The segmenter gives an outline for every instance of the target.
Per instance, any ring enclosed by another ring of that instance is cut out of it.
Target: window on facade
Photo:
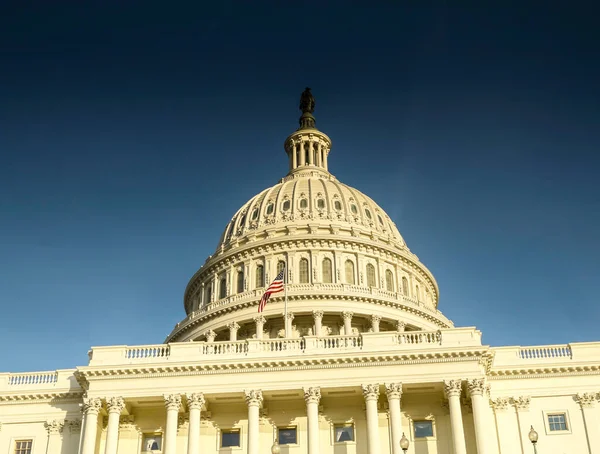
[[[286,427],[284,428],[278,428],[278,443],[281,445],[286,445],[297,444],[297,427]]]
[[[548,424],[549,430],[553,432],[556,431],[567,431],[568,429],[566,415],[565,413],[555,413],[547,415],[548,420]]]
[[[284,270],[285,270],[285,262],[280,260],[277,264],[277,274],[278,274]]]
[[[285,200],[283,203],[282,208],[283,211],[288,211],[290,208],[291,204],[289,200]]]
[[[381,216],[380,215],[376,216],[378,217],[379,222],[383,227],[384,222],[383,224],[383,220]]]
[[[299,282],[302,283],[309,283],[309,264],[307,259],[306,258],[302,258],[299,263]]]
[[[351,205],[351,210],[353,214],[358,214],[358,209],[356,205],[354,204]]]
[[[342,205],[340,201],[339,200],[335,200],[337,201],[334,201],[334,206],[335,210],[341,211],[340,210],[342,209]]]
[[[370,287],[375,287],[376,285],[375,267],[371,264],[367,264],[366,270],[367,272],[367,285]]]
[[[393,273],[389,270],[386,270],[385,276],[386,282],[386,290],[392,292],[394,291]]]
[[[269,215],[273,214],[274,208],[274,207],[273,203],[269,203],[267,206],[266,210],[266,214]]]
[[[264,287],[264,269],[263,265],[257,265],[255,273],[255,284],[256,288],[260,288]]]
[[[325,283],[332,283],[332,261],[328,258],[324,258],[322,262],[322,282]]]
[[[244,272],[241,270],[237,272],[237,280],[236,284],[237,289],[237,293],[242,293],[244,290]]]
[[[346,260],[345,265],[345,279],[346,283],[351,284],[355,284],[355,280],[354,263],[350,260]]]
[[[225,298],[227,295],[226,288],[227,286],[225,277],[222,277],[220,281],[219,292],[219,298]]]
[[[143,451],[149,452],[156,451],[160,451],[162,448],[162,436],[155,434],[149,434],[143,436]]]
[[[211,284],[208,284],[206,288],[205,297],[204,301],[206,305],[207,304],[211,301],[212,288]]]
[[[16,441],[15,442],[15,449],[14,453],[17,454],[31,454],[32,452],[32,448],[33,440],[18,440]]]
[[[365,209],[365,213],[367,218],[370,219],[372,219],[372,217],[371,213],[369,209]]]
[[[415,289],[416,296],[415,296],[418,302],[420,299],[419,290],[419,286],[417,285],[416,284]]]
[[[253,221],[257,220],[259,215],[259,211],[258,208],[255,208],[252,213],[251,218]]]
[[[432,421],[414,421],[413,426],[414,424],[414,434],[415,438],[433,437],[433,425]]]
[[[308,207],[308,200],[306,199],[301,199],[299,203],[299,207],[302,209],[304,209]]]
[[[408,296],[408,282],[406,278],[407,277],[402,277],[402,289],[404,296]]]
[[[353,424],[334,424],[334,437],[335,443],[339,443],[351,441],[355,441],[354,434],[354,428]]]
[[[320,209],[324,209],[325,207],[325,200],[323,199],[318,199],[317,202],[317,207]]]
[[[308,144],[306,144],[305,147],[305,165],[309,165],[309,155]]]
[[[221,447],[225,448],[226,447],[241,447],[240,440],[240,429],[231,429],[229,430],[221,430]]]
[[[245,223],[246,218],[246,214],[244,213],[240,218],[239,225],[237,226],[242,227],[243,227]]]

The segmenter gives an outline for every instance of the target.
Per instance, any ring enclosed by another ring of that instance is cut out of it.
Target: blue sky
[[[186,282],[212,252],[226,223],[243,202],[287,173],[283,139],[297,127],[299,93],[309,85],[317,99],[316,124],[334,140],[329,168],[339,179],[371,196],[390,214],[410,247],[435,275],[441,290],[440,309],[458,326],[477,326],[491,345],[561,343],[598,340],[597,278],[600,272],[600,186],[597,182],[600,111],[600,65],[597,57],[599,37],[592,10],[539,8],[526,1],[513,6],[457,8],[441,3],[369,6],[362,2],[324,2],[319,8],[300,2],[224,2],[211,6],[168,6],[163,2],[69,2],[8,2],[0,6],[0,330],[0,371],[57,369],[85,364],[90,345],[160,343],[184,315],[182,297]]]

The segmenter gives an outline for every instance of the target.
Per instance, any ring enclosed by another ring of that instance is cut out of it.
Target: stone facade
[[[215,252],[191,279],[184,293],[185,319],[176,325],[163,344],[134,346],[92,347],[87,365],[68,370],[0,374],[0,450],[13,454],[20,445],[34,454],[236,453],[269,453],[275,439],[281,441],[281,452],[299,454],[401,454],[400,439],[408,438],[410,454],[522,454],[534,452],[528,434],[532,425],[539,433],[538,452],[566,454],[600,453],[600,342],[532,347],[492,347],[482,344],[481,333],[473,327],[456,327],[439,310],[439,289],[431,272],[411,253],[390,217],[369,197],[337,181],[329,171],[328,158],[333,142],[316,128],[312,110],[303,110],[299,128],[285,142],[290,172],[276,185],[255,196],[232,217]],[[284,268],[287,292],[273,295],[262,314],[256,311],[266,285]],[[287,306],[287,336],[283,314]]]

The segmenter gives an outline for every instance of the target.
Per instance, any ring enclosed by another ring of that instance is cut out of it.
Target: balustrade
[[[523,347],[519,349],[517,353],[519,358],[524,359],[536,359],[559,358],[572,358],[572,352],[569,345],[549,345],[551,346],[529,347]]]
[[[418,332],[405,332],[397,334],[398,344],[441,344],[441,332],[437,331],[433,332]]]
[[[303,351],[305,348],[305,340],[302,338],[298,338],[296,339],[269,339],[261,340],[259,346],[260,351],[272,352],[285,351]]]
[[[316,338],[316,344],[317,348],[322,349],[335,349],[358,348],[362,348],[362,338],[360,334],[356,335],[344,336],[330,336],[326,337]]]
[[[126,347],[124,354],[125,358],[129,359],[144,358],[155,358],[168,357],[170,353],[170,349],[168,345],[158,344],[159,345],[154,345],[135,347]]]
[[[31,373],[11,374],[8,377],[8,385],[30,385],[49,384],[56,383],[58,379],[58,375],[57,371],[49,371],[45,372],[35,372]]]

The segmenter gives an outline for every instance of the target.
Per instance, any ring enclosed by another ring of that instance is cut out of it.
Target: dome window
[[[318,199],[317,202],[317,207],[320,209],[324,209],[325,207],[325,200],[323,199]]]
[[[289,211],[291,204],[289,200],[285,200],[283,203],[282,208],[283,211]]]
[[[308,206],[308,200],[304,198],[302,199],[301,199],[299,203],[299,207],[302,209],[306,209]]]
[[[259,211],[258,208],[255,208],[252,213],[251,217],[252,221],[256,221],[257,220],[259,215]]]
[[[378,214],[377,216],[380,224],[383,226],[384,224],[382,217]]]
[[[338,200],[337,199],[334,203],[334,208],[339,211],[341,211],[342,207],[341,202]]]
[[[369,209],[365,209],[365,213],[367,218],[370,219],[372,219],[372,215]]]
[[[354,204],[351,205],[351,210],[354,215],[358,214],[358,209],[356,205]]]
[[[274,208],[274,207],[273,203],[269,203],[266,209],[266,214],[269,215],[273,214]]]

